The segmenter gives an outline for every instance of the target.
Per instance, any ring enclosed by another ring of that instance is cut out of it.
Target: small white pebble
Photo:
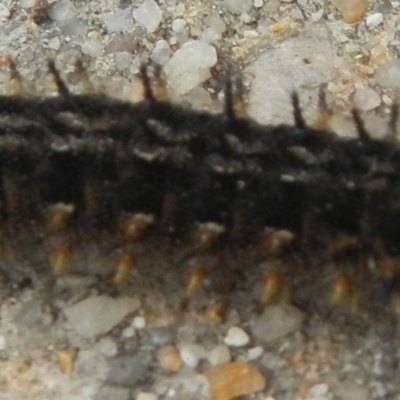
[[[322,7],[321,9],[315,12],[311,15],[312,20],[315,22],[316,22],[320,21],[323,16],[324,12],[324,10]]]
[[[253,2],[254,7],[258,8],[262,7],[264,3],[263,0],[254,0],[254,4]]]
[[[378,93],[375,92],[372,88],[366,87],[362,87],[357,89],[354,95],[353,102],[357,108],[363,111],[369,111],[374,109],[378,107],[381,103],[381,98]]]
[[[251,30],[244,30],[243,33],[243,37],[248,38],[257,38],[259,35],[257,31]]]
[[[382,23],[384,18],[382,13],[372,13],[374,14],[370,14],[366,19],[366,23],[369,28],[373,28],[376,27]]]
[[[139,392],[136,397],[136,400],[157,400],[157,395],[151,392]]]
[[[132,56],[130,52],[125,51],[123,52],[119,52],[115,54],[115,64],[118,70],[128,69],[131,65],[132,63]]]
[[[102,355],[109,358],[113,357],[117,354],[118,350],[118,347],[116,343],[109,337],[102,337],[96,345],[97,348]]]
[[[227,335],[225,336],[224,341],[228,346],[239,347],[244,346],[248,344],[250,340],[249,336],[242,328],[238,327],[231,327],[228,331]]]
[[[145,0],[140,7],[139,7],[133,12],[133,16],[135,20],[146,28],[149,33],[155,32],[159,26],[161,22],[162,18],[162,12],[160,8],[157,3],[153,0]]]
[[[210,351],[207,357],[211,365],[215,366],[227,363],[231,360],[231,356],[229,348],[225,345],[221,344],[219,345],[218,345]]]
[[[185,28],[186,24],[185,20],[181,18],[179,18],[172,21],[172,25],[171,26],[173,31],[176,33],[182,32]]]
[[[151,59],[155,62],[160,65],[164,65],[169,59],[171,54],[171,50],[169,45],[167,41],[163,40],[158,40],[153,50],[151,55]]]
[[[57,51],[61,47],[61,43],[59,37],[55,37],[51,39],[50,38],[48,45],[48,47],[52,49],[53,50]]]
[[[67,0],[61,0],[51,7],[48,13],[48,16],[53,20],[59,21],[63,21],[73,17],[77,12],[77,10],[75,6],[71,1]]]
[[[205,357],[205,352],[203,348],[199,345],[193,344],[186,344],[179,347],[180,356],[182,360],[183,363],[192,368],[195,368],[198,364],[200,359]]]
[[[136,329],[141,329],[145,328],[146,324],[146,321],[144,317],[142,316],[138,316],[134,318],[133,318],[132,322],[132,326]]]
[[[30,8],[34,7],[34,6],[36,2],[36,0],[20,0],[19,3],[20,7],[23,8]]]
[[[250,24],[248,23],[252,22],[252,18],[251,15],[245,12],[246,13],[242,13],[240,16],[241,21],[245,24]]]
[[[202,40],[205,42],[210,43],[214,43],[218,42],[221,38],[221,36],[219,32],[212,28],[207,28],[203,31],[202,36]]]
[[[321,398],[326,397],[329,391],[329,388],[327,384],[325,383],[321,383],[313,386],[309,391],[310,396],[313,398]]]
[[[97,57],[101,54],[103,46],[100,40],[95,38],[91,38],[93,39],[88,39],[82,44],[81,49],[83,53],[88,55],[92,57]]]
[[[263,354],[264,350],[261,346],[256,346],[258,347],[254,347],[248,350],[248,360],[254,360],[258,358]]]
[[[122,331],[122,337],[125,338],[130,338],[134,336],[135,334],[135,329],[131,326],[127,327]]]

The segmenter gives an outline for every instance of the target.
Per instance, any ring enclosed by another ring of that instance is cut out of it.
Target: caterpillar
[[[357,309],[361,300],[356,281],[383,285],[386,298],[396,298],[400,250],[400,147],[396,135],[398,107],[394,104],[385,139],[375,139],[368,133],[357,110],[352,110],[359,137],[345,139],[329,129],[330,110],[321,89],[319,118],[314,125],[307,124],[303,117],[297,93],[292,94],[294,124],[260,125],[246,115],[241,84],[230,79],[226,81],[224,111],[218,114],[195,110],[170,102],[165,96],[165,84],[156,70],[151,78],[147,65],[141,67],[141,77],[144,90],[143,100],[135,104],[92,92],[80,94],[71,93],[52,60],[48,66],[58,91],[56,96],[28,96],[20,89],[14,94],[0,96],[0,221],[1,267],[6,272],[12,259],[23,259],[57,276],[68,271],[81,271],[109,277],[114,285],[125,284],[135,268],[157,268],[162,277],[167,259],[186,282],[186,296],[191,298],[206,279],[215,276],[217,290],[232,290],[230,276],[250,276],[264,260],[271,261],[273,266],[263,278],[262,302],[284,297],[291,280],[302,282],[309,275],[322,275],[334,266],[335,274],[330,291],[331,303],[336,304],[346,299]],[[19,89],[22,81],[14,64],[10,61],[11,73]],[[395,301],[396,312],[400,303]]]

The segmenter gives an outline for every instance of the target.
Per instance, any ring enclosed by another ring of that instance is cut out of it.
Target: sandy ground
[[[36,272],[29,258],[4,265],[0,288],[0,399],[105,400],[208,399],[212,385],[225,388],[214,399],[229,400],[233,381],[240,380],[250,393],[254,376],[242,379],[234,368],[227,379],[212,369],[233,360],[240,361],[260,372],[266,382],[259,391],[246,397],[260,400],[325,399],[359,400],[368,399],[400,399],[399,348],[398,320],[390,312],[390,299],[383,300],[383,312],[377,317],[364,309],[353,315],[346,304],[336,311],[324,306],[326,283],[332,276],[315,276],[315,287],[303,293],[310,305],[305,311],[293,306],[277,305],[268,307],[261,313],[253,307],[259,290],[256,275],[237,289],[222,320],[211,324],[204,311],[216,300],[204,288],[184,311],[180,307],[184,288],[173,279],[163,283],[155,270],[145,274],[134,273],[129,284],[118,297],[109,295],[110,289],[93,276],[66,275],[56,279],[49,274]],[[150,11],[149,17],[140,0],[55,1],[50,4],[41,1],[34,9],[32,0],[3,0],[0,5],[0,55],[12,55],[24,80],[27,92],[54,94],[54,89],[48,75],[46,60],[53,57],[72,90],[82,90],[81,76],[73,69],[76,59],[82,59],[97,90],[130,99],[137,91],[139,65],[148,59],[163,64],[172,99],[206,109],[220,109],[225,75],[241,75],[246,86],[250,115],[265,124],[291,120],[290,92],[295,88],[299,91],[305,114],[309,120],[315,114],[318,86],[326,82],[328,98],[337,116],[333,125],[339,134],[354,134],[352,122],[348,117],[350,105],[355,103],[362,111],[373,136],[385,135],[387,115],[400,84],[398,25],[399,3],[373,1],[355,24],[345,24],[342,16],[331,3],[323,0],[205,1],[175,1],[145,2]],[[5,93],[10,93],[14,87],[5,64],[0,71],[0,88]],[[210,384],[210,375],[217,375],[217,383]]]

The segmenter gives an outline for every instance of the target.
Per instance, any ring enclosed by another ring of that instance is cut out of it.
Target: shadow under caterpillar
[[[186,296],[191,297],[210,273],[224,274],[233,269],[241,275],[251,274],[251,265],[267,260],[278,260],[279,266],[265,276],[262,302],[284,295],[287,285],[286,276],[307,275],[310,270],[323,275],[324,265],[340,265],[332,285],[331,302],[336,305],[348,297],[356,310],[360,294],[351,281],[359,279],[382,280],[396,298],[400,259],[400,146],[396,133],[398,107],[394,104],[388,127],[388,135],[383,139],[374,139],[369,135],[357,110],[352,110],[359,137],[344,139],[329,129],[329,109],[321,91],[319,123],[310,127],[303,118],[297,94],[292,95],[294,124],[261,125],[245,115],[241,87],[228,80],[226,84],[224,113],[218,114],[197,111],[171,102],[162,95],[164,84],[158,74],[151,80],[146,65],[140,69],[145,97],[137,104],[115,99],[101,93],[73,94],[51,61],[49,67],[59,93],[53,97],[28,96],[21,91],[0,97],[0,230],[2,266],[6,269],[9,258],[41,259],[34,265],[50,266],[55,275],[75,270],[109,276],[115,284],[125,283],[131,271],[157,258],[175,257],[175,263],[187,278]],[[18,86],[22,82],[12,61],[11,73]],[[400,312],[400,300],[396,300],[395,310]]]

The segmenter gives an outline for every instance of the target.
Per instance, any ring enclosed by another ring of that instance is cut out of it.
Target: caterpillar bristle
[[[293,113],[295,125],[298,129],[303,130],[305,130],[307,127],[304,117],[303,117],[298,93],[294,90],[291,95],[292,105],[293,109]]]
[[[59,72],[56,67],[54,60],[49,60],[48,63],[48,69],[54,80],[54,82],[61,97],[62,96],[65,99],[69,98],[70,92],[67,86],[61,77],[60,73]]]
[[[355,124],[359,138],[362,142],[368,142],[371,138],[365,126],[365,124],[362,118],[361,118],[359,110],[355,108],[353,108],[351,112],[353,117],[353,120]]]

